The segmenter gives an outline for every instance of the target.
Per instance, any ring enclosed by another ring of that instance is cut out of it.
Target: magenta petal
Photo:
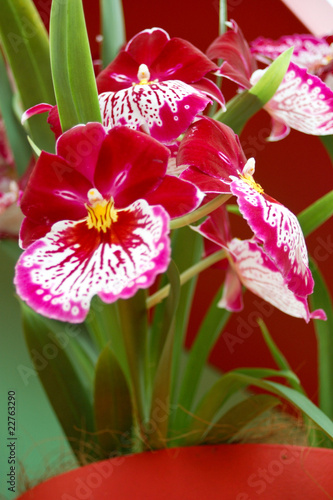
[[[257,239],[262,242],[266,253],[273,261],[282,274],[290,290],[299,296],[306,296],[312,293],[314,284],[313,279],[308,264],[308,256],[305,242],[303,234],[297,218],[285,207],[266,195],[262,195],[247,183],[239,178],[231,177],[232,181],[230,187],[232,193],[237,197],[237,201],[241,212],[254,233]]]
[[[151,207],[143,200],[139,200],[125,210],[118,212],[118,219],[106,233],[88,229],[85,220],[80,222],[64,221],[55,224],[46,236],[32,244],[21,256],[16,266],[15,283],[18,295],[38,312],[50,318],[77,323],[84,321],[89,309],[92,297],[97,294],[106,302],[113,302],[119,298],[127,298],[133,296],[139,288],[147,288],[152,284],[157,274],[166,271],[170,257],[170,248],[168,236],[168,216],[161,207]]]
[[[208,72],[216,70],[217,66],[203,53],[189,42],[180,38],[172,38],[165,46],[159,55],[150,67],[152,79],[167,80],[180,80],[187,83],[192,83],[197,81],[204,77]]]
[[[227,309],[228,311],[235,312],[241,311],[243,309],[242,286],[241,282],[237,274],[233,269],[229,267],[227,271],[223,289],[222,297],[218,303],[218,307]]]
[[[213,178],[228,183],[230,182],[229,175],[238,175],[243,169],[247,160],[241,147],[238,136],[228,126],[208,118],[202,118],[191,125],[185,135],[181,142],[177,159],[177,165],[183,165],[196,167]]]
[[[40,103],[30,108],[24,112],[21,118],[21,122],[22,124],[28,119],[35,115],[47,112],[51,112],[49,111],[54,107],[50,104],[44,103]]]
[[[229,243],[229,247],[234,263],[234,267],[240,279],[245,286],[255,294],[271,304],[285,313],[295,317],[302,318],[307,322],[312,318],[325,319],[325,313],[321,310],[316,310],[310,314],[306,297],[300,297],[294,294],[284,280],[280,272],[265,253],[260,246],[250,240],[243,240],[234,239]]]
[[[100,94],[106,92],[115,92],[132,86],[132,83],[137,83],[138,81],[137,75],[140,62],[139,63],[132,58],[131,55],[124,51],[121,51],[113,61],[97,76],[96,81],[98,92]]]
[[[169,42],[170,38],[167,32],[159,28],[145,29],[132,38],[125,47],[125,51],[129,53],[138,64],[146,64],[149,68],[159,55],[167,43]]]
[[[301,132],[314,135],[328,135],[333,134],[333,93],[316,75],[310,75],[305,69],[298,67],[295,63],[290,63],[288,70],[282,82],[274,96],[264,107],[272,116],[272,117]],[[255,83],[260,76],[255,72],[251,79],[251,83]]]
[[[203,194],[191,183],[180,179],[174,176],[166,175],[161,183],[158,187],[147,194],[145,198],[151,206],[157,204],[162,205],[169,214],[171,218],[179,217],[188,213],[197,208],[200,204],[203,198]]]
[[[134,131],[126,127],[117,127],[109,131],[102,145],[99,156],[94,179],[94,185],[105,198],[113,197],[118,208],[124,208],[139,198],[145,198],[146,194],[157,187],[165,176],[170,150],[146,134]]]
[[[228,78],[243,87],[250,88],[249,80],[252,74],[257,68],[257,66],[254,58],[251,54],[250,49],[244,37],[242,32],[235,21],[231,21],[228,25],[232,28],[217,38],[209,47],[206,53],[212,59],[223,59],[224,61],[218,73]]]
[[[266,140],[271,142],[275,142],[284,139],[290,132],[290,127],[281,121],[276,119],[272,117],[272,127],[270,135]]]
[[[203,78],[197,82],[191,84],[191,86],[215,100],[221,107],[221,108],[225,110],[225,100],[220,90],[215,83],[210,80],[206,78]]]
[[[106,136],[106,132],[103,126],[99,123],[89,123],[85,125],[77,125],[61,135],[56,144],[57,155],[61,157],[78,172],[88,179],[92,184],[100,148]]]
[[[204,110],[210,100],[202,93],[181,81],[171,80],[158,83],[139,85],[114,93],[110,92],[104,93],[99,96],[103,125],[109,129],[117,125],[125,125],[135,130],[144,129],[153,137],[163,142],[169,142],[176,138],[187,129],[197,114]]]

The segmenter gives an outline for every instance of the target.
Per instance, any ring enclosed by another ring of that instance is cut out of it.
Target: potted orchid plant
[[[10,145],[19,136],[20,151],[5,149],[6,168],[1,169],[0,226],[3,242],[15,256],[15,289],[21,305],[25,339],[33,360],[51,339],[58,352],[38,374],[79,465],[97,461],[154,450],[239,442],[244,431],[264,413],[286,401],[303,415],[304,422],[309,424],[311,444],[331,446],[333,427],[326,397],[321,410],[312,403],[261,319],[257,321],[278,369],[237,368],[217,377],[215,382],[199,392],[209,354],[230,316],[243,308],[242,295],[246,289],[292,317],[324,324],[331,315],[319,301],[323,294],[315,296],[313,308],[308,305],[315,285],[304,238],[332,215],[332,190],[296,217],[287,207],[267,194],[255,177],[255,159],[246,157],[238,137],[249,118],[263,108],[273,119],[269,141],[282,140],[293,128],[305,134],[328,136],[333,134],[333,90],[328,86],[332,73],[332,49],[327,41],[308,36],[255,40],[250,48],[236,22],[227,20],[221,3],[221,33],[204,53],[182,38],[172,38],[161,28],[147,28],[126,42],[123,37],[121,7],[109,13],[105,2],[103,14],[109,33],[104,32],[105,53],[113,55],[94,73],[81,0],[52,0],[49,38],[31,0],[4,0],[0,23],[3,54],[21,124],[13,119],[13,111],[1,110]],[[184,341],[198,275],[213,265],[225,271],[225,279],[207,311],[190,352],[184,355]],[[237,214],[248,226],[251,237],[241,240],[232,231],[230,213]],[[237,83],[238,93],[226,103],[220,84],[225,78]],[[26,81],[27,70],[38,85]],[[265,393],[256,394],[248,388],[258,388]],[[326,394],[332,386],[332,382],[326,382]],[[13,171],[16,162],[20,176]]]

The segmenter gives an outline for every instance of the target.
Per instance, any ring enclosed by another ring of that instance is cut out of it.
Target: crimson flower
[[[21,207],[25,217],[21,229],[21,243],[25,249],[16,266],[15,282],[18,295],[38,312],[48,317],[71,322],[83,322],[88,312],[91,299],[96,294],[107,303],[133,296],[139,288],[147,288],[152,284],[157,274],[166,271],[170,258],[168,218],[179,216],[197,207],[202,197],[196,187],[175,177],[166,175],[169,150],[148,135],[119,126],[107,132],[101,124],[91,123],[86,125],[78,125],[65,133],[57,140],[57,155],[42,152],[32,173],[21,201]]]
[[[150,134],[155,138],[163,142],[168,142],[176,138],[185,131],[198,113],[202,112],[207,105],[211,101],[210,96],[214,97],[223,106],[223,98],[221,92],[211,81],[203,78],[209,71],[216,70],[217,66],[200,51],[187,41],[179,38],[170,38],[166,32],[158,27],[148,30],[144,30],[132,38],[114,60],[97,76],[97,84],[102,115],[103,125],[110,129],[117,124],[126,125],[134,129],[142,129]]]
[[[311,135],[329,135],[333,133],[333,92],[320,78],[294,62],[291,62],[282,82],[271,100],[265,104],[264,108],[272,117],[272,130],[268,140],[275,141],[282,139],[287,136],[291,128]],[[241,31],[234,20],[227,24],[231,29],[216,39],[207,50],[207,55],[213,59],[220,58],[224,60],[217,74],[227,77],[242,87],[249,89],[262,77],[267,68],[262,70],[258,69],[255,59]]]
[[[242,284],[255,294],[285,313],[291,316],[305,319],[307,323],[311,318],[321,319],[327,319],[323,310],[316,310],[310,313],[306,298],[297,295],[289,289],[285,280],[279,269],[275,264],[266,254],[261,246],[253,239],[241,240],[237,238],[231,238],[227,215],[224,207],[220,207],[209,216],[196,230],[202,234],[205,238],[207,254],[222,248],[226,249],[228,263],[222,297],[217,306],[232,311],[239,311],[243,309],[242,290]]]
[[[254,158],[250,158],[247,162],[237,136],[227,125],[219,124],[208,118],[203,118],[192,125],[186,133],[180,146],[177,158],[177,163],[188,165],[180,177],[200,186],[201,190],[207,193],[231,193],[236,196],[240,211],[250,227],[259,243],[263,245],[263,250],[274,263],[282,275],[289,289],[297,295],[303,297],[312,293],[314,284],[308,262],[308,256],[303,234],[296,216],[276,200],[266,194],[261,186],[255,182],[253,177],[255,166]],[[206,142],[210,138],[208,146],[203,139],[206,134]]]

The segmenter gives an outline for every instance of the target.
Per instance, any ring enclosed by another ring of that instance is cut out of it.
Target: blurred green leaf
[[[259,416],[265,412],[280,404],[282,402],[274,396],[263,394],[258,395],[253,395],[238,403],[225,413],[211,428],[205,437],[205,443],[214,444],[233,441],[239,432]]]
[[[83,458],[82,454],[88,451],[89,455],[99,458],[99,454],[96,450],[96,445],[92,395],[94,370],[93,361],[89,353],[80,342],[81,326],[64,323],[53,322],[40,316],[21,302],[24,332],[30,355],[35,366],[36,370],[59,421],[62,426],[70,444],[79,461]],[[90,441],[86,440],[90,450],[83,448],[82,439],[86,432],[90,435]]]
[[[50,19],[50,47],[52,74],[61,125],[63,132],[80,123],[94,122],[101,122],[101,117],[98,100],[97,90],[83,10],[82,0],[53,0]]]
[[[260,79],[250,90],[246,90],[232,99],[226,104],[227,108],[225,112],[220,111],[213,117],[226,124],[232,128],[236,134],[240,134],[246,122],[272,98],[277,90],[288,68],[293,48],[290,48],[280,55],[267,69]]]
[[[133,421],[131,397],[129,388],[124,374],[110,346],[106,345],[99,357],[96,367],[94,398],[94,408],[97,436],[102,448],[105,452],[106,457],[110,457],[113,452],[122,453],[132,451],[130,447]]]
[[[167,299],[167,306],[165,310],[164,324],[165,334],[164,333],[165,341],[160,356],[153,387],[151,403],[150,419],[153,431],[147,436],[149,447],[156,449],[166,447],[166,441],[168,430],[168,425],[170,412],[166,411],[162,418],[160,415],[161,407],[165,408],[169,408],[170,398],[174,337],[174,323],[180,296],[180,279],[178,269],[172,260],[171,260],[167,273],[170,283],[170,293]]]
[[[310,304],[313,309],[323,308],[327,316],[327,321],[317,320],[313,320],[318,344],[318,351],[319,405],[321,409],[329,418],[333,419],[333,329],[333,309],[329,291],[323,277],[320,272],[314,261],[310,259],[310,266],[315,283],[314,293],[310,297]],[[330,443],[331,448],[333,443]]]
[[[27,109],[42,102],[54,104],[55,102],[50,67],[48,36],[45,27],[32,0],[2,0],[1,5],[0,28],[1,43],[8,61],[10,65],[21,100],[22,113]],[[40,148],[54,153],[54,136],[47,124],[45,115],[31,117],[28,125],[32,139]]]
[[[333,135],[330,135],[326,136],[320,136],[320,139],[326,150],[331,160],[332,163],[333,161]]]
[[[126,41],[125,28],[123,9],[121,0],[100,0],[101,5],[102,25],[103,42],[102,45],[102,53],[103,67],[105,67],[115,58],[119,51]]]
[[[311,205],[304,210],[298,215],[298,219],[303,231],[305,237],[310,234],[333,215],[333,190],[328,193],[316,201]]]

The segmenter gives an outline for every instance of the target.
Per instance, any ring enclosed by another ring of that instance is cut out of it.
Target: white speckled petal
[[[185,83],[178,80],[170,80],[157,83],[142,84],[134,85],[130,88],[114,92],[106,92],[99,95],[99,101],[104,126],[109,129],[117,125],[126,125],[133,129],[142,129],[148,132],[155,138],[163,142],[167,142],[176,138],[187,129],[197,114],[201,112],[210,101],[204,94]]]
[[[312,293],[314,284],[313,279],[308,264],[308,257],[307,250],[303,234],[296,216],[285,207],[267,195],[261,194],[246,182],[239,178],[231,176],[232,181],[230,187],[231,192],[237,197],[237,201],[241,212],[247,221],[258,240],[262,242],[266,253],[274,262],[282,274],[290,290],[300,296],[305,296]]]
[[[139,288],[147,288],[152,284],[157,274],[166,271],[170,258],[170,247],[168,235],[169,216],[161,206],[149,206],[145,200],[138,200],[126,209],[117,211],[118,218],[105,233],[94,228],[89,230],[85,219],[80,221],[62,221],[53,225],[51,231],[44,237],[30,245],[20,258],[16,267],[15,283],[19,296],[38,312],[50,318],[77,323],[82,322],[87,315],[92,297],[97,294],[106,302],[111,303],[120,298],[127,298],[133,296]]]
[[[264,107],[274,118],[284,123],[288,126],[301,132],[313,135],[328,135],[333,134],[333,93],[325,84],[321,79],[314,75],[309,74],[305,69],[301,68],[294,63],[290,63],[288,70],[282,82],[274,96]],[[258,70],[251,76],[251,83],[254,84],[262,75],[262,70]]]
[[[306,298],[296,296],[288,287],[278,269],[267,256],[262,249],[255,242],[248,240],[241,241],[241,240],[234,238],[228,245],[234,261],[234,266],[239,277],[244,285],[255,294],[290,316],[301,318],[308,322],[310,318],[327,319],[323,310],[317,310],[310,314]]]

